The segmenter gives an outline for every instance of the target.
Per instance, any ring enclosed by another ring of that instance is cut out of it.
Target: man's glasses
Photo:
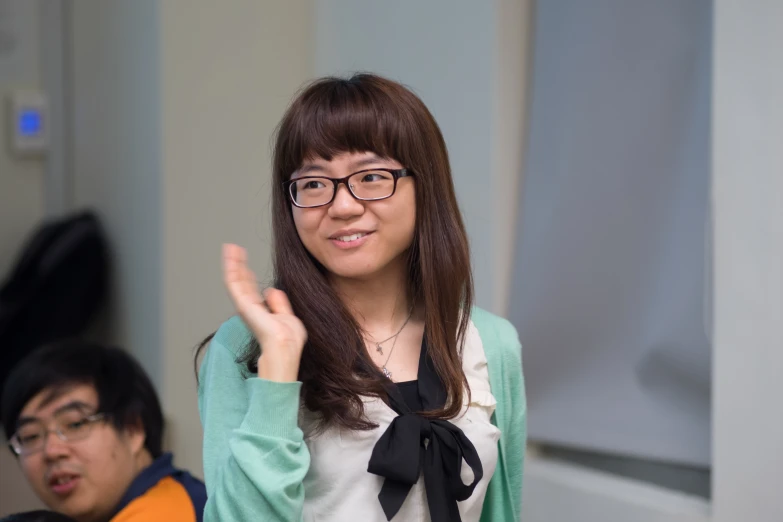
[[[337,179],[319,176],[305,176],[286,181],[282,184],[294,205],[301,208],[311,208],[329,205],[334,200],[339,184],[345,184],[354,198],[364,201],[375,201],[389,198],[395,193],[398,178],[414,176],[411,170],[404,169],[372,169],[356,172],[346,177]]]
[[[103,413],[88,415],[77,409],[70,409],[58,413],[53,416],[52,421],[54,428],[50,430],[41,420],[33,420],[25,422],[10,439],[9,444],[12,450],[18,455],[25,456],[42,450],[46,443],[49,433],[55,433],[62,441],[71,442],[86,439],[89,435],[93,424],[103,421],[108,417]]]

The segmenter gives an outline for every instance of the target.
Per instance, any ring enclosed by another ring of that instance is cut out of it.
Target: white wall
[[[38,500],[32,489],[28,484],[19,467],[17,460],[5,446],[0,449],[0,517],[27,510],[39,509],[43,507],[43,503]]]
[[[311,36],[312,8],[308,0],[287,0],[283,2],[231,1],[231,8],[212,0],[191,1],[186,9],[174,2],[162,2],[160,20],[162,81],[161,86],[162,129],[161,142],[164,152],[162,164],[162,298],[163,329],[162,334],[162,395],[171,420],[172,440],[180,461],[201,472],[201,428],[195,401],[196,390],[190,349],[233,313],[223,287],[219,251],[223,242],[237,242],[247,247],[253,267],[261,278],[269,277],[271,264],[270,233],[271,158],[270,136],[295,92],[312,73]]]
[[[45,161],[39,158],[22,159],[11,154],[8,145],[9,141],[6,110],[6,97],[12,88],[41,88],[42,75],[40,53],[40,7],[37,0],[13,0],[0,5],[0,36],[3,40],[0,52],[0,153],[0,281],[4,281],[24,243],[45,214],[44,187]],[[0,517],[15,511],[36,507],[40,505],[19,470],[16,460],[5,447],[0,447]]]
[[[527,136],[528,109],[532,90],[532,66],[534,27],[534,0],[495,0],[497,28],[493,61],[495,76],[492,99],[493,134],[492,139],[492,162],[496,185],[493,191],[494,222],[491,226],[495,244],[491,255],[494,295],[490,305],[493,312],[506,316],[509,305],[517,222],[519,188],[524,181],[524,170]],[[469,187],[464,187],[465,193],[470,194]]]
[[[315,70],[318,75],[348,74],[358,71],[370,71],[391,77],[411,87],[423,100],[439,123],[448,147],[457,193],[471,243],[477,303],[493,312],[504,313],[507,305],[512,254],[517,185],[522,169],[522,160],[530,4],[530,0],[498,0],[482,2],[463,0],[368,2],[361,0],[315,0]]]
[[[783,520],[783,418],[780,400],[783,393],[783,335],[780,328],[783,317],[783,142],[783,73],[778,52],[783,46],[783,3],[776,1],[735,2],[731,0],[716,0],[714,29],[713,112],[713,188],[715,256],[713,394],[713,492],[715,522],[770,522]]]
[[[161,314],[161,200],[160,86],[158,8],[156,1],[112,2],[90,0],[71,3],[71,65],[72,91],[73,194],[75,207],[91,207],[98,211],[110,240],[114,273],[111,304],[107,329],[111,341],[130,350],[143,361],[154,382],[161,383],[160,353],[163,318]]]
[[[295,90],[311,75],[310,3],[304,0],[268,3],[251,0],[233,1],[230,7],[208,0],[190,1],[184,10],[182,3],[147,0],[113,2],[75,1],[72,13],[73,46],[74,184],[77,203],[97,207],[106,224],[114,252],[116,289],[109,328],[115,341],[135,354],[155,379],[169,423],[168,441],[176,452],[177,464],[201,475],[201,429],[196,407],[196,385],[192,365],[193,347],[232,314],[220,274],[220,244],[231,240],[248,246],[252,263],[262,277],[269,273],[269,222],[270,136]]]
[[[0,37],[4,37],[3,48],[0,52],[0,113],[2,117],[0,124],[0,279],[4,279],[8,271],[12,266],[23,242],[44,215],[44,175],[45,161],[39,158],[20,158],[11,153],[9,145],[6,99],[13,89],[40,89],[42,77],[39,42],[39,1],[13,0],[3,4],[0,13]]]

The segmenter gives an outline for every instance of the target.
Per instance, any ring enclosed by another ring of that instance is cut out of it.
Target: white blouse
[[[310,468],[304,480],[305,497],[303,522],[360,520],[364,522],[386,522],[386,517],[377,497],[384,482],[384,477],[368,473],[367,468],[374,446],[397,414],[379,398],[366,398],[364,402],[366,415],[379,426],[370,431],[349,431],[335,426],[316,434],[313,428],[315,424],[311,415],[303,407],[300,422],[311,457]],[[463,353],[463,367],[471,392],[471,403],[463,407],[461,414],[450,422],[461,429],[474,446],[480,458],[483,469],[483,476],[468,499],[458,503],[459,511],[463,522],[479,522],[487,487],[496,467],[498,455],[497,444],[501,433],[490,421],[496,402],[490,390],[486,356],[477,330],[471,321],[467,331]],[[414,484],[399,511],[392,520],[409,522],[430,521],[427,498],[422,474]],[[461,477],[466,485],[473,481],[472,469],[463,461]]]

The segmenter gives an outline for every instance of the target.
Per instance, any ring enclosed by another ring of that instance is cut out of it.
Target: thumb
[[[293,315],[292,307],[286,293],[280,290],[273,288],[268,288],[264,293],[264,298],[269,309],[272,313]]]

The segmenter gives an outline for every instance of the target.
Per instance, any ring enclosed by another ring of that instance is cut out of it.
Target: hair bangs
[[[329,78],[310,85],[278,131],[277,164],[276,174],[284,178],[277,181],[286,181],[307,159],[322,158],[330,162],[338,154],[356,152],[372,152],[383,158],[394,159],[409,167],[403,144],[407,143],[418,134],[410,117],[405,117],[404,111],[394,93],[388,92],[388,87],[371,82]]]

